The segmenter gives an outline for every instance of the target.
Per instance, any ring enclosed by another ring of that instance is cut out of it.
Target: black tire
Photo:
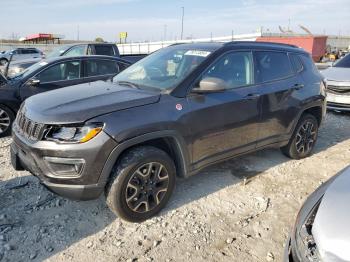
[[[5,66],[8,62],[8,60],[4,58],[2,59],[0,59],[0,66]]]
[[[107,206],[119,217],[130,222],[142,222],[154,216],[166,205],[170,198],[175,187],[176,171],[174,163],[167,153],[157,148],[150,146],[142,146],[131,149],[125,153],[117,163],[112,172],[110,180],[105,190]]]
[[[13,122],[15,118],[15,115],[12,110],[7,107],[3,105],[0,105],[0,138],[3,137],[9,136],[11,134],[11,130]]]
[[[316,118],[310,114],[304,114],[300,119],[297,125],[289,142],[286,146],[282,147],[281,150],[287,157],[294,159],[301,159],[310,156],[317,141],[318,133],[318,122]]]

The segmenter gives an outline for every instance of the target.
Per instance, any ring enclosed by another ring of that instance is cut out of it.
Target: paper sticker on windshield
[[[189,50],[184,54],[187,55],[196,56],[207,57],[211,52],[199,50]]]
[[[47,62],[40,62],[39,64],[40,66],[44,66],[48,64]]]

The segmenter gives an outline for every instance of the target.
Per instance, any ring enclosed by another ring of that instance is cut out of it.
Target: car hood
[[[350,68],[334,67],[330,67],[326,69],[321,71],[322,75],[328,80],[350,82]]]
[[[98,81],[90,83],[67,87],[48,92],[42,93],[31,97],[26,100],[23,106],[22,110],[28,118],[38,123],[51,124],[58,124],[81,123],[98,116],[116,111],[158,102],[160,97],[158,92],[137,89],[131,87],[121,86],[111,82]]]
[[[327,189],[317,212],[313,225],[312,232],[320,254],[322,261],[350,261],[350,229],[349,225],[350,217],[350,168],[347,168],[342,174],[337,177]]]

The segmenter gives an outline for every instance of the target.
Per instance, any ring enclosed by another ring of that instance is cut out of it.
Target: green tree
[[[103,38],[99,37],[96,37],[95,40],[95,42],[104,42]]]

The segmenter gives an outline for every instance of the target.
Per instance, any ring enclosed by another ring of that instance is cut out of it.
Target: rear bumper
[[[66,198],[78,200],[89,200],[98,198],[103,191],[106,184],[106,179],[101,179],[101,174],[109,155],[116,145],[116,142],[106,134],[102,132],[96,137],[90,141],[82,144],[58,144],[54,142],[46,141],[41,141],[32,143],[13,132],[13,141],[11,145],[11,160],[13,167],[17,170],[27,170],[40,179],[41,183],[47,187],[51,191]],[[69,166],[76,161],[83,162],[83,165],[75,175],[71,175],[66,173],[62,173],[60,169],[66,170],[68,166],[70,171],[74,165]],[[50,159],[59,160],[58,164]],[[66,163],[62,165],[60,161]]]

